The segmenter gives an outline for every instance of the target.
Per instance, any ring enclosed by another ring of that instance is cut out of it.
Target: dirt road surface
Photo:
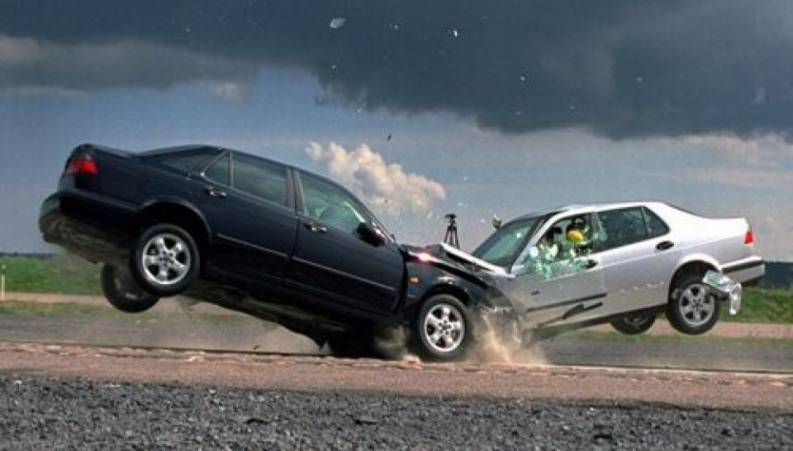
[[[322,356],[293,356],[258,354],[209,353],[197,351],[153,350],[11,343],[0,343],[0,370],[6,374],[43,375],[97,380],[216,385],[244,388],[308,391],[355,391],[417,396],[468,396],[604,402],[608,404],[645,402],[694,407],[766,409],[793,412],[793,375],[606,368],[544,365],[493,364],[434,364],[409,361],[391,362],[371,359],[344,359]]]

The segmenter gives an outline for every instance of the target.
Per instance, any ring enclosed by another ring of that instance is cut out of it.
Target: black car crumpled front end
[[[407,303],[417,303],[434,290],[444,290],[452,292],[469,301],[470,306],[479,308],[481,313],[489,315],[495,314],[510,317],[513,313],[512,305],[493,280],[500,277],[508,277],[507,273],[491,271],[469,260],[475,258],[442,243],[424,247],[402,246],[406,255],[408,280],[406,298]]]

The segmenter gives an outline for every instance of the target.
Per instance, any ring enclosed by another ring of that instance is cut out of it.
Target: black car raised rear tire
[[[471,315],[467,307],[457,298],[448,294],[438,294],[427,299],[423,304],[413,325],[413,342],[416,352],[424,359],[436,361],[450,361],[459,360],[465,357],[473,341],[474,325]]]
[[[201,263],[198,248],[194,239],[187,231],[177,225],[169,224],[155,224],[145,229],[134,241],[130,251],[130,268],[136,280],[146,291],[159,296],[173,296],[181,293],[188,289],[199,273]]]
[[[118,267],[105,264],[101,273],[101,285],[104,296],[112,306],[121,311],[128,313],[137,313],[145,311],[151,308],[158,302],[159,298],[143,289],[134,279],[126,267]]]
[[[666,311],[667,318],[672,326],[680,332],[691,335],[697,335],[702,334],[712,329],[719,319],[720,303],[716,296],[709,292],[702,280],[702,275],[693,274],[685,277],[673,288]]]

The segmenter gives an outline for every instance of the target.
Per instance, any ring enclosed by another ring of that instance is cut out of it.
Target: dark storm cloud
[[[21,1],[0,3],[0,65],[0,87],[30,86],[89,90],[118,86],[166,86],[190,80],[244,81],[253,78],[254,68],[269,64],[300,66],[316,75],[330,96],[369,109],[383,108],[399,112],[447,111],[475,118],[479,124],[510,133],[560,126],[589,126],[601,133],[616,137],[722,131],[745,133],[761,130],[789,133],[793,120],[793,4],[787,1],[549,1],[503,0],[495,2],[447,1],[414,2],[398,1],[293,1],[273,2],[139,1],[125,3],[98,1]],[[52,50],[35,60],[21,48],[25,37]],[[339,28],[329,26],[334,17],[346,18]],[[76,52],[83,57],[71,59],[68,52]]]

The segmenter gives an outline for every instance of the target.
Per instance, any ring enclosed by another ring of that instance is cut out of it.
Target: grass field
[[[67,254],[49,258],[15,257],[0,257],[0,265],[5,265],[6,291],[93,295],[101,294],[99,278],[101,266],[92,264],[81,258]]]
[[[99,283],[100,266],[91,264],[77,257],[66,255],[61,255],[50,259],[42,259],[27,257],[0,257],[0,265],[6,265],[6,291],[94,295],[101,294]],[[793,323],[793,290],[746,288],[742,312],[733,318],[727,314],[726,308],[722,310],[722,320],[745,322]]]

